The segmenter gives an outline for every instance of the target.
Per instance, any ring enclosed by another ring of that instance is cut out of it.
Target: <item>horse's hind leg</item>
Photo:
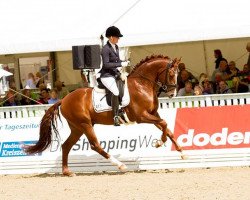
[[[117,166],[118,166],[119,170],[123,171],[127,169],[126,165],[119,161],[117,159],[110,155],[102,149],[98,140],[95,134],[93,127],[91,125],[87,125],[85,129],[85,133],[91,146],[91,149],[95,151],[101,155],[105,158],[107,159],[113,164]]]
[[[70,130],[71,128],[71,133],[70,135],[64,143],[63,142],[62,149],[62,171],[63,175],[70,176],[74,176],[75,174],[69,170],[68,165],[68,155],[72,147],[79,139],[82,136],[83,132],[78,130],[79,129],[74,128],[73,126],[69,124]]]

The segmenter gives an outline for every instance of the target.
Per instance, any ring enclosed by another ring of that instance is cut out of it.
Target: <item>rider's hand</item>
[[[121,61],[121,66],[124,67],[128,66],[130,62],[131,61],[123,61],[122,63]]]

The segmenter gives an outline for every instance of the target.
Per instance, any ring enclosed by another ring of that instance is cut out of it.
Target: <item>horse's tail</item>
[[[30,146],[26,146],[24,147],[24,151],[28,154],[33,154],[42,152],[50,146],[52,142],[52,127],[57,139],[59,135],[57,128],[57,122],[56,120],[58,116],[60,120],[61,120],[59,112],[59,107],[61,104],[61,99],[60,101],[56,103],[47,110],[40,123],[40,130],[39,135],[40,133],[39,139],[35,145]]]

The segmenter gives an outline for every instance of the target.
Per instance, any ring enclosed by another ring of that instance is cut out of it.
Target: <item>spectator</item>
[[[11,81],[9,84],[9,90],[13,93],[15,94],[15,102],[18,102],[20,105],[21,98],[22,98],[20,94],[16,93],[17,90],[16,85],[14,81]]]
[[[11,81],[9,84],[9,88],[15,91],[17,91],[17,90],[16,86],[15,81]]]
[[[243,71],[249,72],[250,70],[250,68],[248,64],[244,64],[243,69]]]
[[[248,64],[245,64],[243,67],[242,71],[239,72],[239,75],[242,76],[246,76],[250,75],[250,66],[249,68]]]
[[[222,60],[219,65],[219,68],[215,69],[213,73],[211,78],[212,82],[213,82],[217,81],[215,80],[215,76],[217,73],[221,73],[221,76],[222,80],[229,80],[232,76],[229,68],[228,65],[227,61],[223,60]]]
[[[197,80],[197,79],[193,74],[186,69],[186,67],[185,63],[179,63],[178,67],[179,73],[183,70],[184,70],[188,71],[189,77],[191,77],[191,79],[193,79]]]
[[[49,104],[53,104],[59,101],[57,89],[52,89],[50,92],[50,99],[48,101]]]
[[[65,86],[64,86],[63,82],[59,81],[56,81],[55,84],[55,88],[57,89],[58,93],[58,97],[59,99],[63,99],[68,93],[69,95],[69,92]]]
[[[246,48],[246,49],[249,53],[247,64],[249,67],[250,65],[250,42],[248,42]]]
[[[4,106],[3,105],[4,98],[0,95],[0,107]]]
[[[37,104],[36,101],[32,100],[31,93],[29,89],[24,89],[22,93],[24,93],[22,94],[26,96],[22,96],[21,101],[20,100],[21,105],[33,105]]]
[[[232,93],[232,91],[227,85],[226,81],[222,80],[219,82],[219,90],[216,92],[219,94],[225,94]]]
[[[32,99],[36,100],[40,99],[40,95],[42,90],[47,89],[45,84],[43,83],[41,83],[38,88],[37,90],[32,90],[31,95]]]
[[[203,90],[203,95],[209,95],[214,93],[214,92],[213,88],[212,83],[207,80],[205,80],[202,82]]]
[[[201,79],[205,79],[209,77],[208,76],[206,73],[201,73],[199,77],[199,82]]]
[[[206,81],[204,80],[208,81],[208,75],[204,73],[201,73],[199,77],[199,85],[203,90],[203,81]]]
[[[190,72],[187,70],[186,70],[186,66],[185,63],[179,63],[178,67],[179,71],[177,79],[178,82],[178,76],[180,80],[181,76],[180,75],[183,70],[185,70],[188,72],[189,81],[190,79],[192,81],[193,79],[193,82],[198,82],[197,78]],[[183,86],[184,88],[185,83]]]
[[[198,85],[197,84],[194,88],[194,95],[202,95],[203,93],[203,92],[202,88]]]
[[[39,86],[39,88],[40,92],[45,89],[47,89],[46,85],[43,83],[42,82]]]
[[[240,70],[236,67],[236,63],[234,61],[230,61],[228,67],[229,65],[229,69],[231,73],[231,78],[232,78],[238,75],[239,71]]]
[[[216,58],[215,63],[215,69],[218,69],[219,67],[220,62],[222,61],[226,61],[226,62],[228,61],[224,58],[223,58],[221,50],[217,49],[215,49],[214,52],[214,57]]]
[[[185,87],[185,83],[186,81],[190,81],[192,83],[198,83],[198,80],[186,70],[184,68],[180,73],[179,71],[179,75],[177,77],[178,90],[180,90],[180,89]]]
[[[38,73],[37,71],[36,76],[36,88],[40,88],[39,87],[40,84],[44,84],[44,79],[39,71]]]
[[[216,94],[218,90],[219,92],[219,82],[223,80],[222,76],[223,78],[223,76],[221,72],[216,72],[215,77],[215,81],[212,81],[214,94],[215,92]]]
[[[180,89],[178,92],[177,96],[190,96],[194,95],[194,92],[192,88],[192,83],[189,81],[188,80],[185,84],[185,87]]]
[[[40,98],[38,100],[39,103],[42,104],[48,104],[48,100],[50,99],[49,90],[47,89],[42,89],[40,93]]]
[[[181,71],[186,69],[185,64],[186,63],[179,63],[178,67],[179,71],[180,73]]]
[[[8,91],[3,101],[3,103],[4,101],[3,106],[16,106],[20,105],[20,102],[16,100],[14,92]]]
[[[241,81],[239,77],[234,77],[232,81],[233,83],[232,91],[235,93],[244,93],[249,92],[249,90],[248,83]]]
[[[28,75],[28,79],[26,80],[26,84],[25,88],[28,89],[36,89],[36,85],[35,78],[33,73],[29,73]]]

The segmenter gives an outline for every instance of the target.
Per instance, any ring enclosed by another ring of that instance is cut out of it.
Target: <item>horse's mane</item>
[[[159,55],[150,55],[152,56],[148,56],[144,59],[143,59],[133,67],[131,72],[129,73],[131,74],[140,66],[143,64],[153,60],[156,59],[160,58],[165,59],[171,59],[167,56]]]

